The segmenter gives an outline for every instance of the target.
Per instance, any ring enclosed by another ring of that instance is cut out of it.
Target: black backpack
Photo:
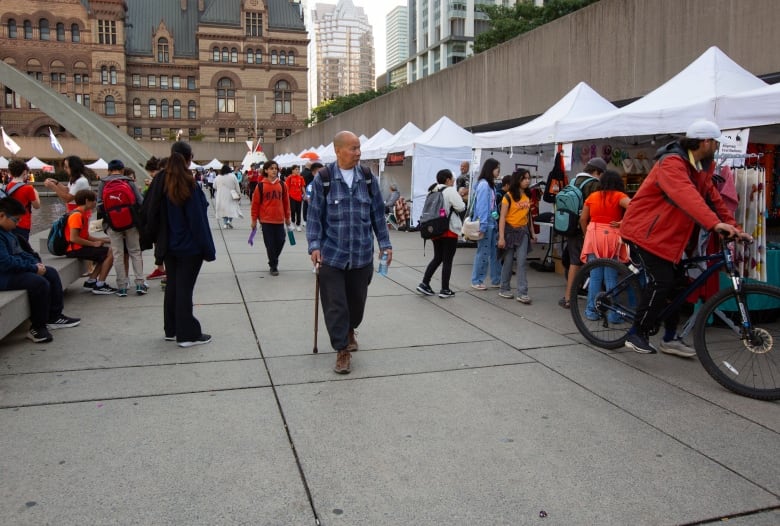
[[[59,256],[65,255],[69,244],[65,236],[65,230],[67,226],[68,219],[72,212],[67,212],[54,221],[49,232],[47,240],[47,246],[48,250],[52,255]]]
[[[445,201],[442,190],[434,189],[427,194],[423,208],[423,210],[419,220],[418,227],[421,237],[426,240],[441,236],[449,230],[450,216],[453,213],[451,208],[449,214],[445,208]]]

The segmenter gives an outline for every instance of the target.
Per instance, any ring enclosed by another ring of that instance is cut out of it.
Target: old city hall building
[[[229,142],[259,139],[269,144],[304,127],[307,116],[307,34],[298,0],[3,0],[0,18],[0,59],[96,112],[138,140],[171,140],[181,130],[193,140]],[[50,125],[57,135],[67,135],[67,131],[24,99],[24,95],[5,87],[0,122],[8,134],[23,136],[47,136]]]

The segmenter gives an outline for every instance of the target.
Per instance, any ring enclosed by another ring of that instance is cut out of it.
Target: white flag
[[[4,128],[0,127],[0,131],[2,131],[3,145],[4,143],[5,148],[12,152],[15,156],[22,148],[10,138],[5,131]]]
[[[56,137],[53,133],[52,129],[49,126],[50,140],[52,148],[56,151],[57,151],[61,156],[64,152],[63,148]]]

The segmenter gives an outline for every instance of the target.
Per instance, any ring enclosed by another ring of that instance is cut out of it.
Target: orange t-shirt
[[[65,237],[68,242],[68,252],[78,250],[82,248],[82,245],[71,243],[71,229],[78,229],[80,237],[87,239],[89,232],[89,223],[91,215],[91,211],[86,211],[82,212],[77,209],[68,217],[67,225],[65,231]]]
[[[621,221],[625,210],[619,203],[624,198],[629,197],[625,193],[613,190],[611,191],[598,191],[594,192],[588,196],[584,203],[589,209],[590,221],[596,223],[609,223],[613,221]]]
[[[11,197],[21,203],[25,208],[25,213],[21,216],[17,227],[29,230],[31,227],[31,202],[35,201],[36,195],[34,188],[29,184],[14,182],[12,182],[7,185],[6,190],[7,193],[21,183],[24,187],[16,189],[10,197]]]
[[[297,174],[298,175],[290,175],[285,181],[288,191],[290,198],[296,201],[301,201],[303,197],[304,190],[306,185],[304,179],[301,175]]]

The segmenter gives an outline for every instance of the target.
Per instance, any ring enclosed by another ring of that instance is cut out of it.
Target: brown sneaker
[[[351,352],[355,352],[359,350],[358,343],[356,337],[356,333],[354,329],[350,329],[348,335],[348,342],[346,350]]]
[[[339,374],[347,374],[351,371],[350,364],[351,355],[349,350],[343,350],[339,351],[338,350],[336,363],[334,367],[334,371]]]

